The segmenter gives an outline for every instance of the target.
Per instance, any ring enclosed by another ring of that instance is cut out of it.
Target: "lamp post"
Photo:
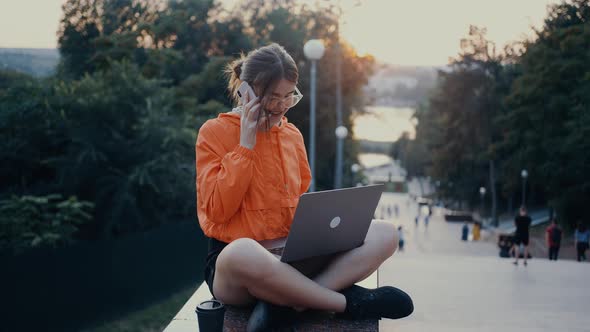
[[[435,190],[436,198],[437,202],[435,203],[439,204],[441,200],[440,195],[440,190],[441,182],[440,180],[436,180],[435,183]]]
[[[335,55],[334,57],[336,77],[335,76],[336,86],[336,134],[337,138],[336,155],[335,169],[334,188],[341,188],[342,184],[342,178],[343,140],[347,135],[347,131],[345,127],[343,127],[342,112],[341,74],[341,53],[339,35],[340,20],[342,15],[342,9],[340,1],[338,3],[338,18],[336,22],[336,32]]]
[[[335,172],[335,182],[334,187],[337,189],[342,187],[342,178],[343,140],[347,135],[347,131],[345,127],[343,127],[342,112],[342,104],[341,81],[341,58],[339,40],[339,31],[336,32],[337,37],[337,41],[335,46],[336,50],[335,60],[336,70],[336,134],[337,138]]]
[[[523,169],[521,172],[522,184],[522,201],[521,206],[525,206],[526,198],[526,180],[528,176],[528,173],[526,169]]]
[[[486,192],[486,188],[484,187],[480,187],[479,190],[480,195],[481,199],[480,201],[481,211],[481,216],[483,220],[484,211],[485,209],[484,202],[484,197]]]
[[[321,40],[317,39],[312,39],[305,43],[304,48],[304,55],[311,61],[310,82],[310,128],[309,132],[310,138],[310,145],[309,149],[311,174],[312,177],[309,189],[310,192],[314,192],[316,179],[315,174],[315,141],[316,133],[315,135],[316,123],[316,89],[317,61],[323,56],[325,49]]]
[[[358,179],[357,178],[356,174],[361,170],[361,166],[359,164],[355,163],[352,166],[351,164],[351,169],[353,176],[352,183],[358,183],[356,179]]]
[[[342,187],[342,180],[343,148],[343,140],[347,137],[348,133],[348,129],[342,125],[338,125],[335,131],[335,134],[337,138],[337,148],[335,172],[335,183],[334,187],[337,189]],[[340,115],[340,122],[341,120],[341,113]]]

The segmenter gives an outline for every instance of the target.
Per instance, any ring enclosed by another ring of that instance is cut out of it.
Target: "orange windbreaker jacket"
[[[274,126],[269,132],[258,132],[255,146],[253,150],[240,146],[240,115],[234,112],[220,114],[216,119],[208,120],[199,131],[196,144],[196,164],[197,212],[200,225],[206,236],[228,243],[242,237],[261,240],[285,237],[288,233],[300,195],[307,191],[311,178],[303,137],[297,128],[284,117],[280,127]]]

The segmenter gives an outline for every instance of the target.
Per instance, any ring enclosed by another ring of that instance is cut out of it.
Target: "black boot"
[[[295,321],[297,314],[295,310],[289,307],[279,306],[260,300],[259,300],[254,308],[248,321],[246,332],[253,332],[270,331],[275,328],[287,325]]]
[[[345,296],[347,302],[344,316],[353,319],[378,319],[382,318],[397,319],[409,316],[414,310],[413,302],[408,294],[397,288],[389,286],[380,287],[375,289],[367,289],[357,285],[354,285],[340,292]]]

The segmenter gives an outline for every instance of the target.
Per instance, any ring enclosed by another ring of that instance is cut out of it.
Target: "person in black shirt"
[[[519,247],[521,243],[525,246],[524,255],[524,265],[527,265],[528,252],[529,238],[529,230],[531,223],[531,218],[527,214],[526,207],[522,206],[519,211],[519,215],[515,217],[514,223],[516,228],[516,232],[515,232],[513,249],[515,257],[513,264],[518,265],[519,253]]]

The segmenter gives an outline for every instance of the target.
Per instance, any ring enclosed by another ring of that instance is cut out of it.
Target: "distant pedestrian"
[[[577,261],[579,262],[586,259],[586,251],[589,247],[590,232],[587,228],[585,224],[580,221],[576,230],[574,234],[574,241],[577,252]]]
[[[550,225],[546,229],[546,243],[548,248],[548,252],[549,260],[557,260],[561,242],[562,236],[562,231],[557,222],[555,218],[553,218]]]
[[[398,247],[400,251],[403,251],[404,249],[404,236],[402,226],[398,226],[398,230],[399,238]]]
[[[417,228],[419,221],[419,216],[416,216],[415,219],[415,225]]]
[[[472,236],[473,241],[476,241],[480,240],[481,234],[481,223],[479,222],[475,222],[473,226],[472,233],[473,233]]]
[[[519,211],[519,215],[515,217],[514,223],[516,228],[514,239],[514,244],[513,249],[515,257],[514,265],[518,265],[519,253],[518,247],[522,244],[524,245],[524,265],[527,265],[528,252],[529,238],[529,231],[531,223],[531,219],[527,214],[526,207],[522,206]]]
[[[467,241],[468,239],[469,230],[468,223],[465,221],[462,228],[461,240],[463,241]]]
[[[396,203],[394,206],[394,211],[396,219],[397,218],[399,217],[399,207]]]
[[[387,208],[388,218],[390,218],[390,220],[392,216],[392,212],[391,205],[388,205]]]

